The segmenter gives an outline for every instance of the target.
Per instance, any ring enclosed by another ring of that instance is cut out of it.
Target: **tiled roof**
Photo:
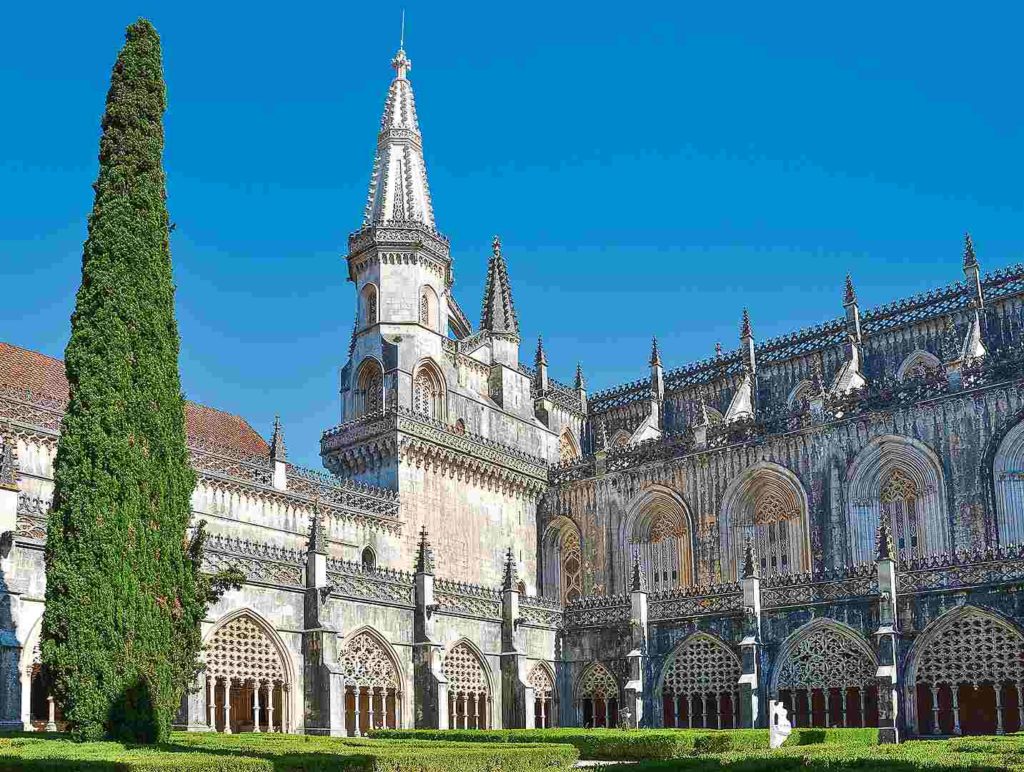
[[[63,402],[67,401],[69,396],[63,361],[0,341],[0,384],[30,391],[33,395],[44,396]],[[186,405],[186,424],[188,437],[226,447],[247,455],[269,455],[269,445],[249,423],[239,416],[188,401]]]

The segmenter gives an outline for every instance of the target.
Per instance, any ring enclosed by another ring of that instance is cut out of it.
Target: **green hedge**
[[[484,746],[477,744],[378,740],[263,734],[224,735],[175,733],[168,743],[144,747],[130,747],[114,742],[75,743],[65,738],[28,735],[0,738],[0,772],[9,770],[95,772],[117,771],[164,772],[227,772],[234,769],[243,772],[325,772],[332,769],[348,772],[445,772],[456,769],[468,772],[532,772],[570,769],[579,756],[569,745],[501,744]]]

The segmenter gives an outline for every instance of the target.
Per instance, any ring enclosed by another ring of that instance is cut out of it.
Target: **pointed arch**
[[[612,449],[620,448],[629,445],[632,434],[628,431],[624,429],[619,429],[613,433],[608,443],[608,447]]]
[[[413,411],[422,416],[444,422],[446,411],[446,382],[440,369],[432,359],[427,358],[420,361],[413,371],[412,388],[412,401]]]
[[[925,350],[917,349],[906,356],[898,368],[896,374],[896,379],[900,382],[911,380],[919,380],[936,371],[941,371],[943,366],[941,360],[933,354]]]
[[[345,727],[350,736],[358,736],[376,728],[399,728],[401,723],[401,707],[405,684],[401,663],[392,645],[374,628],[364,625],[346,636],[339,647],[338,666],[342,676],[342,703],[345,714]]]
[[[667,657],[659,678],[658,687],[661,702],[663,727],[736,728],[740,722],[737,713],[739,707],[739,680],[742,673],[741,662],[733,650],[721,640],[704,632],[696,632],[679,642]]]
[[[355,416],[359,417],[383,411],[384,401],[384,387],[383,368],[379,360],[373,357],[367,357],[360,363],[356,378],[355,407]]]
[[[33,624],[23,643],[18,665],[18,671],[21,688],[21,718],[23,729],[27,731],[53,729],[64,725],[59,706],[53,704],[54,712],[52,725],[50,721],[51,696],[48,692],[42,676],[41,665],[41,642],[42,614]]]
[[[372,571],[376,569],[377,561],[377,557],[375,552],[372,547],[368,545],[362,550],[360,558],[361,565],[364,571]]]
[[[557,694],[554,671],[546,661],[538,661],[531,668],[527,677],[527,683],[534,688],[534,728],[550,728],[555,725],[554,720],[557,713],[555,705]]]
[[[559,516],[552,520],[545,529],[541,539],[542,561],[542,586],[545,597],[559,600],[564,604],[580,599],[583,595],[583,546],[580,528],[567,516]]]
[[[580,446],[569,427],[564,428],[559,436],[559,444],[558,446],[560,462],[568,462],[578,459],[581,455]]]
[[[695,528],[690,508],[682,496],[672,489],[661,485],[651,485],[636,495],[626,508],[626,515],[620,527],[620,543],[623,547],[622,577],[628,576],[631,570],[633,550],[639,551],[641,563],[647,575],[649,589],[653,591],[690,586],[695,583]]]
[[[722,545],[722,578],[732,581],[739,578],[745,544],[748,537],[752,539],[764,575],[806,572],[811,569],[811,559],[808,520],[808,499],[800,479],[790,470],[773,462],[761,461],[749,467],[731,481],[724,494],[720,519],[720,537]]]
[[[883,435],[875,438],[858,453],[847,474],[851,561],[856,565],[873,561],[876,534],[880,520],[885,516],[893,531],[900,560],[943,553],[949,550],[950,542],[946,510],[944,475],[939,459],[927,445],[912,438],[894,435]]]
[[[1023,724],[1019,697],[1024,689],[1024,634],[1018,625],[998,614],[975,605],[964,605],[943,614],[926,627],[914,643],[907,659],[908,723],[922,734],[986,734],[1020,731]]]
[[[493,680],[485,657],[478,647],[467,638],[461,638],[448,648],[442,662],[442,672],[448,684],[449,720],[451,728],[472,729],[485,729],[493,726],[492,711]]]
[[[787,406],[792,410],[810,401],[810,396],[813,392],[814,386],[811,380],[805,379],[797,383],[790,392],[787,398]]]
[[[439,331],[438,318],[438,298],[436,293],[431,286],[426,284],[421,287],[419,295],[418,318],[420,324],[434,331]]]
[[[1000,544],[1006,545],[1024,542],[1024,419],[1015,425],[1005,434],[996,451],[993,464],[993,478],[997,532]]]
[[[877,726],[877,659],[872,648],[862,635],[848,626],[831,619],[818,618],[800,627],[785,640],[780,648],[770,679],[769,693],[773,699],[781,699],[793,718],[794,726],[828,727],[838,724],[845,726]]]
[[[362,324],[363,328],[368,328],[378,323],[379,319],[379,295],[377,287],[374,283],[368,282],[362,289],[360,293],[360,308]]]
[[[592,662],[581,674],[574,687],[574,697],[579,725],[583,727],[612,727],[617,725],[620,696],[618,681],[607,666],[600,662]]]
[[[295,708],[295,666],[282,639],[273,626],[255,610],[246,607],[229,612],[220,618],[205,637],[203,646],[210,728],[217,731],[287,731]]]

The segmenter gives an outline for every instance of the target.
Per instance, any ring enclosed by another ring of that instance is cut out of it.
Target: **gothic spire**
[[[535,365],[538,369],[543,365],[547,365],[548,363],[546,355],[543,346],[542,336],[538,335],[538,340],[535,358]]]
[[[503,590],[514,590],[518,588],[518,568],[513,549],[510,545],[507,549],[505,557],[504,566]]]
[[[272,461],[286,461],[286,449],[279,415],[275,415],[273,432],[270,444],[270,457]]]
[[[492,254],[489,261],[483,303],[480,328],[496,333],[512,334],[518,336],[519,327],[505,261],[502,255],[500,238],[495,235],[492,244]]]
[[[969,232],[965,232],[963,260],[963,266],[965,269],[970,268],[974,268],[978,266],[978,262],[975,253],[971,236]]]
[[[424,523],[421,527],[415,567],[416,573],[428,574],[433,575],[435,569],[433,553],[428,537],[427,530]]]
[[[310,529],[307,546],[307,552],[327,554],[327,536],[326,531],[322,517],[318,498],[314,498],[310,520]]]
[[[580,390],[585,389],[586,385],[582,369],[582,365],[578,361],[576,368],[575,381],[574,385],[576,390]]]
[[[741,338],[748,338],[752,337],[752,329],[748,309],[744,308],[742,313],[741,328]]]
[[[745,543],[743,569],[741,578],[745,579],[756,578],[758,575],[758,569],[753,542],[752,538],[748,536]]]
[[[363,221],[363,227],[387,223],[423,225],[432,231],[436,229],[422,148],[422,138],[420,133],[412,87],[407,75],[413,65],[401,46],[391,63],[396,73],[388,92],[382,118]]]
[[[641,565],[640,558],[638,550],[634,550],[632,564],[630,588],[630,592],[647,592],[648,589],[646,576]]]
[[[883,519],[879,525],[876,536],[876,560],[890,560],[895,558],[895,546],[891,530],[887,521]]]
[[[649,365],[653,367],[656,366],[660,367],[662,364],[656,336],[652,336],[652,348]]]
[[[848,272],[845,279],[845,289],[843,302],[844,306],[851,305],[857,303],[857,298],[851,275]]]

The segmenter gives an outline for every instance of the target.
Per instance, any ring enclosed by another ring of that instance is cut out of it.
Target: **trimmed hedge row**
[[[0,772],[27,770],[34,772],[69,770],[76,772],[227,772],[232,769],[247,772],[326,772],[331,769],[349,772],[445,772],[455,769],[471,772],[532,772],[570,769],[578,758],[576,750],[568,745],[502,744],[483,746],[479,744],[375,740],[264,734],[225,735],[174,733],[169,743],[148,747],[130,747],[114,742],[75,743],[61,736],[20,735],[0,738]]]

